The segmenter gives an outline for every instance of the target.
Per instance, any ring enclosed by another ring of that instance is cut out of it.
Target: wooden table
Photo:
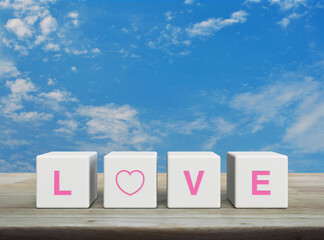
[[[158,209],[103,209],[103,174],[99,174],[98,179],[99,197],[89,209],[36,209],[35,204],[35,174],[12,173],[14,174],[0,174],[0,239],[22,238],[27,239],[95,239],[203,239],[273,239],[277,238],[292,239],[324,239],[324,173],[316,174],[303,174],[295,173],[289,174],[289,209],[235,209],[226,198],[226,174],[222,174],[222,205],[220,209],[166,209],[166,174],[159,174]]]

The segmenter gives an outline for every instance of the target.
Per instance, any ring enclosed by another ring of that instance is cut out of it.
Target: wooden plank
[[[270,238],[276,236],[288,238],[295,237],[316,238],[324,234],[324,173],[314,174],[293,173],[289,174],[289,209],[236,209],[226,200],[226,174],[222,174],[221,180],[222,186],[222,207],[218,209],[166,209],[166,174],[158,174],[158,209],[103,209],[103,174],[98,174],[98,183],[99,197],[89,209],[36,209],[35,174],[13,173],[15,174],[0,174],[0,237],[19,237],[19,234],[25,233],[24,237],[40,238],[51,232],[56,232],[67,236],[86,238],[91,232],[98,237],[103,236],[106,240],[108,235],[117,239],[127,233],[142,239],[159,236],[166,238],[181,237],[202,239],[221,235],[229,238],[235,236],[239,238],[244,236],[255,237],[267,236]]]

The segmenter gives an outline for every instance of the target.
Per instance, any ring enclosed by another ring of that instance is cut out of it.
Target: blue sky
[[[173,150],[195,151],[212,150],[222,157],[222,171],[226,171],[226,152],[232,150],[269,150],[289,155],[289,171],[294,172],[324,172],[324,4],[319,1],[287,0],[253,1],[41,1],[0,1],[0,172],[35,172],[35,156],[50,151],[77,150],[90,150],[99,152],[99,171],[102,171],[102,157],[111,150],[154,150],[158,152],[158,166],[160,173],[166,170],[166,152]]]

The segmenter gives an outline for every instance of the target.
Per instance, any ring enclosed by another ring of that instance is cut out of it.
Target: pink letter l
[[[60,190],[60,172],[58,171],[54,171],[54,195],[71,195],[71,191]]]

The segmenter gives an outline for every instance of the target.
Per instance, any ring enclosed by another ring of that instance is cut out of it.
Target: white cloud
[[[306,11],[302,14],[295,12],[302,7],[304,7],[307,5],[307,1],[303,0],[271,0],[269,1],[264,1],[262,2],[268,3],[272,4],[270,5],[278,6],[281,11],[285,13],[285,14],[290,12],[290,14],[286,16],[281,20],[277,22],[282,28],[287,28],[289,24],[290,24],[292,20],[298,19],[305,15],[308,12]],[[261,0],[246,0],[245,3],[261,3]]]
[[[127,34],[131,32],[132,32],[136,33],[137,32],[139,28],[138,27],[135,23],[133,23],[127,28],[128,27],[124,27],[120,30],[124,33]],[[139,36],[140,38],[139,34],[136,38],[138,39]]]
[[[0,140],[0,143],[7,146],[12,149],[13,149],[20,146],[24,145],[28,145],[29,143],[28,141],[20,139],[12,139],[8,138],[10,139]]]
[[[183,51],[178,53],[178,56],[187,56],[191,54],[191,51],[185,50]]]
[[[104,106],[83,106],[78,109],[79,114],[83,116],[89,117],[90,119],[87,123],[88,131],[90,134],[100,138],[110,138],[115,141],[119,141],[119,138],[128,134],[130,128],[137,127],[140,125],[136,117],[138,112],[129,105],[122,106],[118,106],[114,104],[109,104]]]
[[[72,19],[72,21],[73,25],[77,26],[79,22],[78,19],[78,12],[74,11],[75,12],[70,12],[68,15],[68,17]]]
[[[32,97],[28,94],[31,92],[37,91],[35,86],[30,80],[22,79],[18,79],[14,81],[7,81],[5,85],[6,87],[10,89],[11,93],[7,96],[5,96],[1,97],[0,102],[0,106],[1,114],[7,117],[15,119],[18,119],[16,111],[23,109],[23,105],[22,102],[25,98],[25,100],[30,100]]]
[[[35,86],[31,81],[23,79],[18,79],[14,81],[7,81],[6,84],[7,87],[10,88],[11,92],[14,94],[23,94],[37,90]]]
[[[245,112],[245,114],[249,115],[254,119],[250,125],[250,128],[252,128],[252,132],[256,132],[262,129],[266,123],[273,121],[282,124],[286,120],[286,116],[284,113],[288,107],[290,107],[297,103],[306,97],[311,95],[317,87],[317,83],[308,79],[301,81],[285,82],[287,81],[278,82],[272,85],[263,87],[254,92],[248,92],[235,95],[230,102],[230,106],[237,110]]]
[[[0,159],[0,172],[35,172],[35,167],[29,163],[24,160],[26,159],[24,159],[21,161],[10,162],[3,160],[5,159]]]
[[[2,7],[8,9],[12,8],[11,9],[15,10],[15,15],[22,15],[22,13],[26,13],[29,16],[34,16],[43,17],[48,14],[48,10],[44,6],[44,2],[40,1],[28,0],[25,1],[21,0],[15,0],[13,1],[5,1],[8,3],[4,4],[1,4],[0,7]]]
[[[116,51],[122,55],[122,57],[127,57],[129,54],[129,52],[124,49],[118,49],[120,50]]]
[[[34,40],[35,45],[38,45],[42,43],[46,40],[46,36],[44,35],[40,35],[36,37],[35,42]]]
[[[7,47],[12,48],[16,51],[23,55],[28,55],[28,49],[24,46],[21,45],[17,43],[18,42],[14,40],[10,40],[4,37],[3,39],[2,37],[2,43]]]
[[[211,128],[215,131],[221,134],[227,134],[225,135],[231,134],[233,133],[236,127],[236,124],[230,122],[220,117],[218,117],[211,120]]]
[[[129,33],[129,30],[125,27],[124,27],[120,30],[124,33]]]
[[[23,55],[28,55],[28,51],[27,48],[21,45],[17,44],[15,44],[13,48],[15,48],[13,49]]]
[[[75,12],[69,12],[68,17],[75,19],[78,18],[78,12],[74,11]]]
[[[194,3],[194,0],[185,0],[184,3],[185,4],[186,4],[190,5]]]
[[[149,41],[147,44],[148,47],[154,49],[156,46],[155,42],[153,41]]]
[[[139,28],[135,23],[132,23],[131,26],[131,28],[133,32],[137,32]],[[137,37],[138,37],[138,36],[137,35]]]
[[[0,60],[0,79],[5,78],[17,77],[20,74],[16,67],[12,62],[8,61]]]
[[[176,131],[178,133],[188,135],[192,134],[194,131],[198,131],[202,130],[207,129],[209,125],[205,118],[203,117],[201,117],[191,121],[179,121],[173,122],[166,124],[166,128],[172,131],[172,132]]]
[[[40,22],[41,31],[42,29],[42,34],[47,35],[54,31],[56,31],[57,25],[55,18],[50,15],[46,17]]]
[[[130,58],[140,59],[142,57],[136,54],[132,53],[130,56]]]
[[[71,93],[63,90],[57,89],[50,92],[42,92],[38,94],[34,101],[42,105],[48,109],[54,110],[56,112],[63,112],[65,111],[64,104],[76,103],[78,100],[77,98],[73,97]]]
[[[275,148],[289,149],[301,153],[307,153],[324,152],[324,142],[321,140],[324,139],[324,93],[323,76],[317,73],[323,72],[324,66],[322,61],[309,66],[305,66],[301,69],[296,70],[292,72],[286,72],[275,77],[280,80],[279,81],[248,92],[235,95],[230,102],[230,106],[245,115],[241,116],[240,129],[250,129],[251,133],[261,130],[268,124],[273,127],[273,123],[280,127],[282,134],[278,133],[282,141],[272,146],[278,146]]]
[[[24,20],[28,25],[32,25],[38,20],[38,16],[32,15],[30,16],[26,16],[24,19]]]
[[[170,56],[179,56],[188,55],[192,52],[185,48],[191,45],[191,42],[188,36],[186,29],[171,23],[171,21],[173,18],[173,14],[170,10],[164,13],[164,18],[165,16],[167,22],[161,29],[157,25],[150,29],[150,30],[147,34],[148,38],[147,39],[146,45],[148,48],[161,50],[165,53]]]
[[[89,51],[86,49],[79,50],[77,49],[70,48],[66,48],[64,49],[66,53],[70,53],[76,55],[84,55],[88,53]],[[96,50],[96,49],[92,49],[91,52],[96,54],[98,54],[95,52],[98,51],[98,50],[101,51],[98,49]],[[94,52],[93,51],[93,50],[96,51]]]
[[[17,35],[17,36],[21,38],[27,36],[31,36],[32,34],[32,32],[28,24],[24,23],[21,19],[16,18],[14,19],[10,19],[8,20],[6,25],[5,26],[7,30],[11,31]]]
[[[49,78],[48,77],[48,82],[46,83],[50,86],[53,86],[55,83],[55,79]]]
[[[66,138],[68,142],[71,141],[76,148],[82,148],[91,146],[98,151],[105,152],[113,149],[144,150],[148,150],[152,149],[152,145],[158,141],[157,137],[153,136],[148,126],[139,121],[139,115],[136,109],[128,105],[124,105],[120,106],[112,103],[102,106],[89,106],[81,105],[78,100],[71,93],[61,89],[56,89],[49,92],[40,92],[41,86],[36,86],[30,79],[18,79],[14,81],[7,81],[5,86],[10,90],[9,95],[0,97],[0,111],[1,117],[10,118],[11,122],[15,122],[21,126],[27,123],[29,129],[37,134],[38,126],[44,122],[52,123],[46,127],[47,131],[52,131],[54,137]],[[5,138],[0,138],[0,143],[14,149],[20,146],[31,144],[30,142],[20,138],[13,138],[7,133]],[[10,171],[10,169],[18,169],[19,166],[7,164],[5,161],[1,161],[4,171]],[[80,140],[79,136],[85,132],[89,136],[84,140]],[[65,104],[69,104],[69,109],[65,108]],[[55,124],[54,119],[59,119]]]
[[[205,141],[202,146],[202,149],[207,150],[212,150],[220,139],[221,139],[221,137],[216,135],[214,135],[212,136]]]
[[[203,143],[202,148],[206,150],[212,150],[212,149],[217,143],[217,141],[229,135],[232,135],[236,129],[237,125],[231,122],[225,120],[225,119],[221,117],[212,118],[208,128],[210,129],[212,133],[210,137]]]
[[[191,45],[191,41],[189,40],[184,40],[183,43],[184,44],[187,46],[190,46]]]
[[[190,37],[208,36],[212,35],[216,32],[227,26],[228,26],[239,23],[244,23],[246,20],[248,15],[244,10],[240,10],[231,14],[231,17],[227,19],[219,18],[209,18],[208,20],[197,23],[195,24],[190,28],[185,29]]]
[[[74,133],[77,129],[79,124],[76,120],[70,119],[66,120],[59,120],[57,123],[63,127],[58,128],[53,131],[57,133],[62,133],[70,135]]]
[[[7,81],[5,86],[10,89],[10,93],[6,96],[1,97],[0,102],[0,110],[2,115],[15,121],[19,122],[28,121],[32,122],[45,121],[51,120],[53,118],[53,114],[48,112],[53,110],[56,111],[62,110],[61,103],[66,103],[77,102],[78,100],[70,95],[71,93],[61,90],[55,90],[51,92],[45,93],[38,93],[38,90],[34,84],[28,79],[17,79],[14,81]],[[27,101],[31,103],[34,109],[26,111],[24,103]],[[39,110],[43,110],[38,106],[43,106],[47,110],[46,112],[42,112]]]
[[[284,28],[285,28],[289,25],[290,21],[291,20],[287,18],[283,18],[282,20],[277,23],[282,26]]]
[[[288,125],[285,131],[283,138],[283,143],[294,149],[298,152],[310,153],[319,152],[324,152],[324,142],[321,140],[324,139],[324,86],[322,81],[316,81],[312,80],[310,84],[313,84],[314,86],[312,93],[302,99],[295,109],[295,110],[292,116],[291,124]]]
[[[49,92],[40,92],[38,87],[29,79],[17,79],[14,81],[7,81],[5,85],[10,91],[9,94],[0,98],[0,115],[4,117],[9,118],[16,122],[20,123],[25,122],[32,123],[37,125],[45,121],[49,121],[53,119],[55,114],[56,117],[62,115],[66,118],[70,118],[73,117],[73,113],[78,105],[78,99],[73,96],[70,92],[60,89],[56,89]],[[56,123],[62,126],[53,132],[66,132],[74,130],[73,124],[77,121],[73,119],[62,119]],[[2,141],[8,141],[12,146],[17,145],[20,143],[9,138]],[[69,111],[67,111],[67,106],[70,106]],[[48,80],[52,82],[52,79]]]
[[[60,49],[59,45],[57,44],[51,43],[49,43],[45,45],[44,50],[49,51],[59,51]]]
[[[14,19],[9,19],[6,25],[7,29],[14,32],[18,37],[18,43],[15,38],[8,36],[2,39],[2,40],[6,46],[12,48],[16,51],[18,51],[22,54],[27,55],[28,53],[28,49],[32,49],[36,45],[46,42],[50,33],[56,30],[57,26],[56,20],[52,17],[48,9],[48,5],[54,1],[37,1],[29,0],[27,1],[15,0],[10,2],[1,7],[12,10],[12,15],[18,17]],[[50,41],[61,41],[56,37],[52,37]]]
[[[77,99],[71,96],[71,93],[69,92],[57,89],[51,92],[46,93],[44,92],[39,94],[40,97],[42,97],[46,98],[50,100],[54,100],[56,102],[77,102]]]
[[[88,51],[86,50],[72,50],[72,53],[75,55],[80,55],[88,53]]]
[[[16,122],[21,125],[28,124],[28,128],[37,132],[38,126],[44,122],[51,123],[46,127],[47,131],[53,131],[55,137],[65,138],[69,141],[72,141],[75,147],[96,146],[95,149],[99,151],[103,150],[121,149],[150,150],[153,144],[159,140],[152,133],[147,125],[140,122],[137,110],[128,105],[124,105],[120,106],[112,103],[102,106],[87,106],[80,104],[78,100],[71,93],[61,89],[56,89],[49,92],[40,92],[41,87],[37,86],[28,79],[18,79],[14,81],[7,81],[6,86],[10,91],[9,95],[0,97],[0,111],[1,117],[10,118],[11,122]],[[15,148],[30,143],[22,139],[9,137],[0,139],[0,142],[12,148]],[[85,140],[80,140],[77,136],[86,132],[89,137]],[[59,119],[55,124],[54,119]]]
[[[162,126],[161,131],[165,135],[177,133],[175,134],[191,135],[195,135],[198,131],[199,132],[209,133],[209,137],[203,142],[201,146],[203,149],[210,150],[216,145],[218,140],[233,134],[238,124],[228,121],[221,117],[212,117],[210,116],[206,117],[201,113],[196,113],[193,115],[203,115],[193,120],[189,121],[179,121],[169,122],[165,124],[158,122],[157,125]]]
[[[182,44],[183,42],[179,40],[179,38],[182,32],[182,29],[180,27],[174,26],[170,24],[167,24],[165,28],[162,32],[162,33],[161,37],[170,42],[173,44]]]
[[[5,0],[0,2],[0,7],[3,8],[8,8],[10,5],[10,1],[9,0]]]
[[[48,113],[40,113],[36,111],[32,111],[30,112],[26,112],[12,113],[10,117],[14,119],[13,120],[17,122],[34,121],[45,121],[49,120],[53,118],[53,115]]]
[[[50,13],[50,5],[56,1],[46,1],[28,0],[24,1],[20,0],[14,0],[7,2],[2,2],[0,8],[4,8],[14,16],[13,18],[8,20],[5,26],[8,31],[15,33],[15,37],[8,32],[4,32],[1,36],[1,40],[4,44],[4,45],[17,51],[24,55],[27,55],[29,50],[41,45],[42,49],[46,51],[59,51],[62,49],[70,48],[74,42],[66,35],[70,34],[73,35],[73,31],[77,31],[77,29],[71,27],[71,25],[77,26],[79,23],[79,15],[77,11],[72,11],[67,14],[67,21],[69,22],[63,23],[60,27],[55,17]],[[67,53],[71,53],[77,55],[82,55],[91,57],[95,57],[99,54],[96,52],[91,52],[92,47],[88,44],[88,49],[82,50],[76,50],[66,51]]]
[[[76,72],[77,72],[77,68],[74,66],[72,66],[71,69],[71,71]]]
[[[91,52],[96,54],[100,54],[101,52],[99,48],[93,48],[91,51]]]
[[[324,116],[324,101],[317,106],[312,108],[305,113],[301,114],[291,126],[287,128],[286,133],[284,137],[284,141],[286,142],[290,141],[295,142],[301,147],[307,145],[311,150],[314,146],[317,150],[319,144],[322,147],[324,147],[324,142],[322,141],[324,134],[324,122],[323,124]]]
[[[156,138],[147,133],[145,130],[146,127],[138,121],[138,113],[135,109],[128,105],[119,106],[115,104],[111,103],[103,106],[80,106],[77,111],[79,115],[84,117],[87,119],[86,124],[87,133],[95,139],[103,139],[110,140],[112,144],[116,144],[116,146],[128,148],[126,147],[131,146],[136,149],[140,149],[146,144],[151,144],[156,141]]]
[[[179,49],[182,47],[186,47],[190,45],[191,43],[185,31],[180,27],[168,23],[165,26],[160,32],[157,38],[153,40],[149,40],[146,44],[148,48],[155,49],[159,49],[171,56],[176,56],[185,55],[190,52],[189,51],[185,49]]]
[[[291,14],[284,18],[280,21],[278,22],[279,26],[280,24],[282,28],[288,28],[286,27],[290,24],[291,20],[298,19],[304,15],[296,13],[291,13]]]
[[[166,13],[165,11],[165,17],[167,21],[171,21],[173,18],[172,12],[171,11],[167,11]]]
[[[284,11],[292,9],[297,8],[300,6],[304,6],[306,5],[306,1],[304,0],[270,0],[270,3],[279,6],[281,10],[285,10]]]

